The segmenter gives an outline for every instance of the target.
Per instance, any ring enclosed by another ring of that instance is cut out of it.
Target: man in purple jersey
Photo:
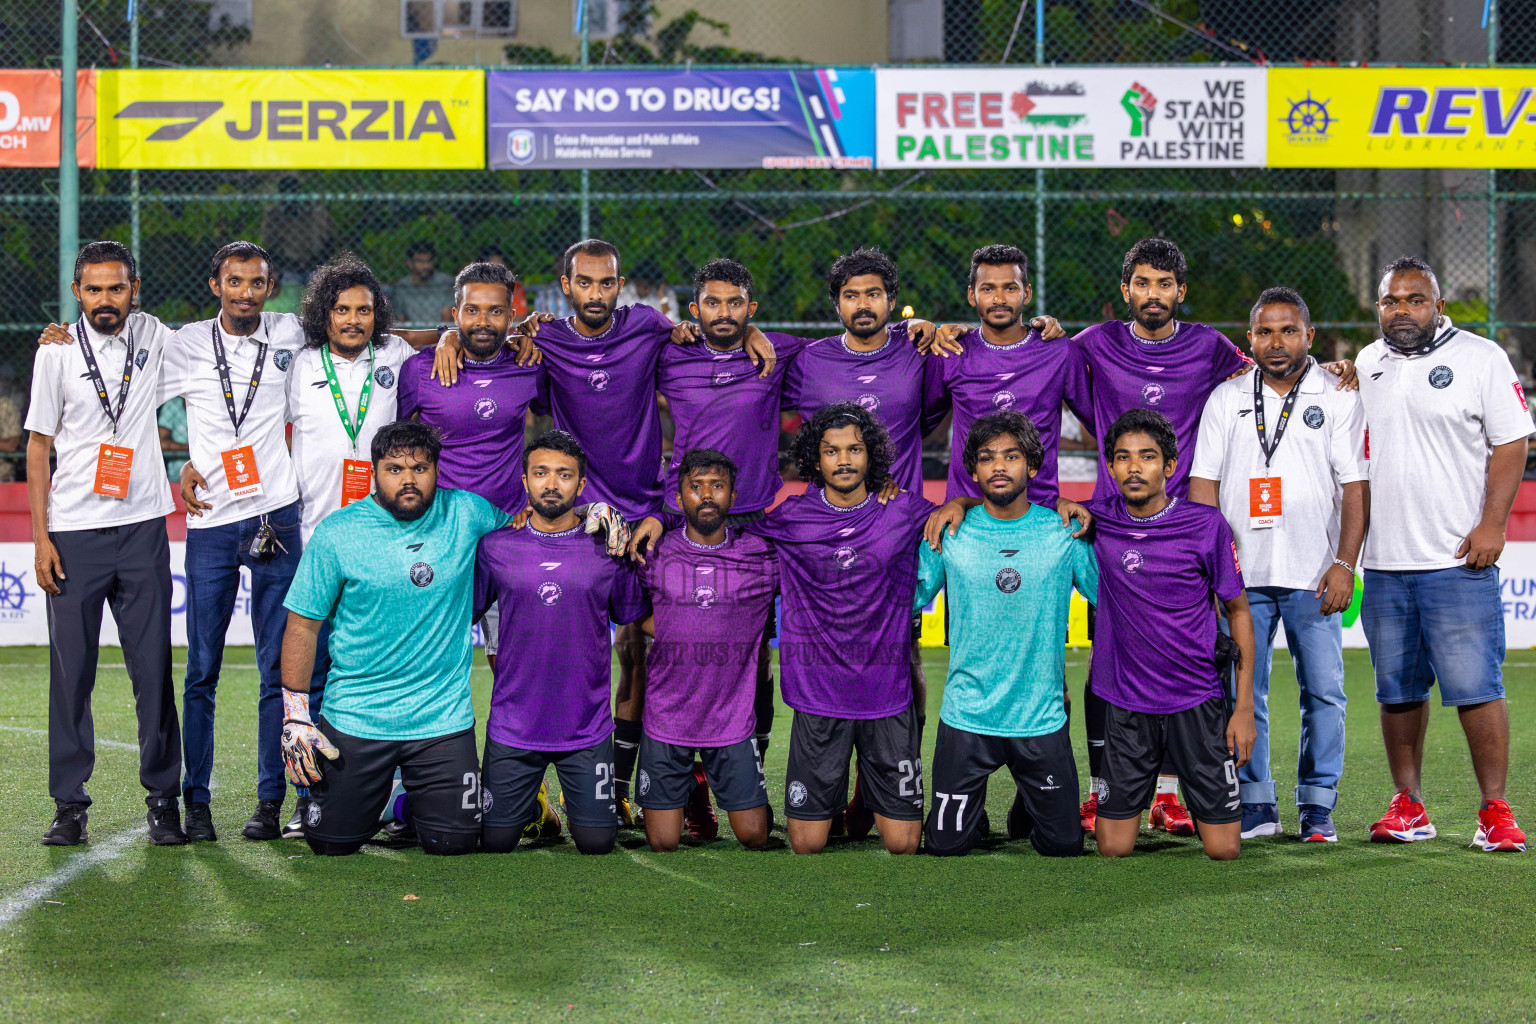
[[[660,509],[662,489],[661,424],[655,394],[658,363],[669,340],[692,342],[695,335],[646,305],[617,306],[618,296],[624,284],[618,248],[606,241],[591,238],[571,245],[563,256],[561,285],[572,304],[573,316],[540,324],[536,334],[549,378],[551,406],[555,426],[574,435],[590,453],[590,497],[610,504],[626,522],[634,522]],[[635,824],[629,805],[629,784],[638,750],[644,686],[645,637],[637,626],[619,629],[616,645],[620,662],[620,679],[614,711],[618,777],[617,808],[622,825]],[[773,346],[761,332],[751,327],[742,345],[749,359],[766,373],[774,366]]]
[[[567,432],[554,429],[529,442],[523,453],[524,481],[532,506],[526,529],[495,531],[481,541],[476,572],[476,611],[498,602],[505,634],[519,638],[518,657],[500,659],[495,670],[482,773],[484,800],[482,847],[489,852],[510,852],[539,812],[538,795],[547,766],[553,762],[560,778],[571,835],[580,853],[600,854],[612,851],[617,831],[610,698],[609,622],[634,623],[648,610],[645,595],[631,564],[608,555],[601,541],[585,534],[574,507],[586,484],[586,458],[582,446]]]
[[[1032,298],[1027,255],[1012,245],[988,245],[973,252],[966,299],[977,312],[981,324],[961,337],[962,352],[946,357],[941,364],[943,385],[953,404],[951,455],[946,498],[981,498],[980,486],[965,470],[963,453],[971,425],[979,418],[1000,411],[1020,411],[1038,428],[1044,453],[1042,466],[1029,483],[1029,502],[1054,508],[1059,495],[1057,467],[1062,406],[1065,402],[1079,419],[1091,423],[1091,396],[1085,357],[1077,346],[1048,342],[1025,321],[1024,311]]]
[[[737,467],[729,457],[714,449],[693,449],[681,459],[677,497],[687,528],[667,533],[650,552],[639,574],[651,597],[653,613],[641,626],[656,639],[650,651],[637,789],[650,848],[666,853],[677,849],[688,808],[690,834],[696,839],[713,839],[719,829],[706,795],[712,787],[737,839],[747,848],[761,848],[767,841],[771,820],[756,730],[754,703],[764,625],[773,615],[779,577],[774,551],[762,537],[742,534],[728,522],[736,495]]]
[[[1107,708],[1095,837],[1101,856],[1121,858],[1133,852],[1142,814],[1152,797],[1165,759],[1179,774],[1207,856],[1217,860],[1235,859],[1240,853],[1241,812],[1237,769],[1248,761],[1256,737],[1252,686],[1254,632],[1231,530],[1218,509],[1167,494],[1167,484],[1178,471],[1178,445],[1171,422],[1157,411],[1134,408],[1116,419],[1106,432],[1102,446],[1120,495],[1088,504],[1095,518],[1099,614],[1095,642],[1095,685]],[[1235,706],[1229,710],[1222,682],[1213,594],[1224,605],[1237,653]]]
[[[1131,319],[1113,320],[1086,329],[1071,341],[1088,364],[1093,406],[1084,426],[1107,425],[1131,409],[1151,409],[1164,415],[1171,423],[1178,446],[1186,457],[1177,462],[1167,485],[1168,494],[1181,499],[1187,495],[1188,477],[1204,405],[1217,385],[1244,369],[1248,361],[1231,341],[1210,326],[1174,320],[1174,313],[1186,294],[1187,261],[1175,243],[1159,238],[1147,238],[1136,242],[1123,258],[1121,288]],[[1081,814],[1085,830],[1093,831],[1104,746],[1106,707],[1098,695],[1092,668],[1084,690],[1085,722],[1089,745],[1090,787]],[[1169,774],[1160,781],[1150,818],[1151,827],[1179,835],[1193,835],[1195,824],[1178,800],[1178,780]],[[1118,493],[1101,446],[1094,500],[1110,500]]]
[[[789,843],[797,854],[817,853],[825,847],[834,815],[846,808],[850,753],[858,754],[864,801],[889,852],[915,854],[919,845],[923,807],[920,741],[909,670],[911,606],[917,583],[916,543],[933,506],[919,494],[905,491],[883,506],[874,495],[889,473],[895,452],[886,429],[874,415],[854,402],[841,402],[823,408],[800,429],[791,452],[810,487],[747,529],[775,543],[783,596],[780,647],[783,696],[795,713],[789,748],[786,793]]]
[[[399,392],[399,418],[416,418],[438,428],[442,436],[441,486],[472,491],[511,515],[521,512],[527,504],[519,465],[505,456],[523,445],[527,410],[540,414],[548,410],[549,392],[546,370],[536,362],[525,365],[506,344],[511,321],[511,290],[516,280],[506,268],[489,262],[466,265],[454,279],[454,314],[465,362],[453,387],[440,387],[432,378],[436,350],[421,351],[403,364]]]

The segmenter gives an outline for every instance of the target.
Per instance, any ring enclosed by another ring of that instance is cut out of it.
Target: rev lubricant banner
[[[853,168],[874,166],[874,74],[868,70],[823,68],[810,70],[491,72],[488,81],[487,165],[493,168]]]
[[[1275,167],[1342,168],[1519,168],[1536,166],[1536,74],[1529,69],[1323,68],[1283,68],[1270,71],[1269,102],[1269,163]]]
[[[174,169],[323,168],[481,168],[484,161],[484,72],[476,70],[327,70],[233,71],[192,69],[159,71],[104,71],[99,74],[97,111],[98,158],[100,167]]]
[[[1266,143],[1266,70],[1258,67],[1147,67],[1043,68],[1007,66],[969,69],[882,68],[876,72],[877,166],[883,169],[913,168],[930,169],[1041,167],[1264,167]]]

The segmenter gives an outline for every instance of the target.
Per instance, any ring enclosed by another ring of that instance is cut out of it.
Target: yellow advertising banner
[[[107,70],[99,73],[97,115],[98,161],[100,167],[153,169],[344,168],[375,169],[420,168],[478,169],[485,164],[485,73],[477,70],[331,70],[233,71],[201,70]]]
[[[1441,68],[1276,68],[1269,71],[1268,104],[1268,166],[1275,167],[1343,168],[1517,168],[1536,167],[1536,71],[1529,69]]]

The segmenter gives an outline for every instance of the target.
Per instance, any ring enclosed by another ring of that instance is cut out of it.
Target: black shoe
[[[257,807],[242,830],[242,835],[248,839],[265,841],[282,839],[282,831],[279,822],[282,803],[282,799],[266,800],[258,800]]]
[[[152,804],[147,811],[147,821],[149,829],[149,840],[152,845],[161,846],[185,845],[189,840],[188,834],[182,829],[179,811],[174,798],[157,806]]]
[[[1007,816],[1006,826],[1009,839],[1014,840],[1027,838],[1034,831],[1035,821],[1025,806],[1021,796],[1016,793],[1015,798]]]
[[[296,803],[294,813],[282,830],[282,838],[286,839],[303,838],[305,817],[311,801],[311,797],[298,797]]]
[[[990,817],[984,807],[978,819],[976,830],[978,836],[982,837],[986,837],[991,835]]]
[[[216,841],[217,837],[211,815],[209,802],[194,802],[186,804],[186,834],[190,842]]]
[[[58,846],[72,846],[89,842],[87,827],[87,804],[58,802],[55,818],[42,839],[43,845]]]
[[[406,844],[416,844],[418,840],[413,824],[397,819],[393,819],[383,824],[379,833],[386,842]]]

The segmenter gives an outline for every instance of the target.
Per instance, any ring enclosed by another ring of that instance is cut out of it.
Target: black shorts
[[[919,735],[914,711],[909,707],[896,715],[875,719],[850,719],[829,717],[796,711],[793,721],[788,754],[786,790],[786,815],[792,819],[816,821],[826,820],[847,807],[850,754],[857,752],[864,804],[875,813],[895,821],[921,821],[923,801]]]
[[[1241,819],[1238,776],[1235,761],[1227,748],[1225,734],[1230,715],[1224,698],[1215,697],[1195,707],[1172,714],[1155,714],[1130,711],[1107,702],[1101,785],[1098,797],[1098,816],[1114,820],[1136,819],[1147,809],[1156,793],[1157,778],[1166,763],[1178,776],[1189,812],[1197,821],[1212,824],[1230,824]]]
[[[409,799],[412,822],[424,828],[445,833],[478,834],[481,828],[481,794],[473,729],[429,739],[400,741],[366,739],[349,736],[332,727],[322,714],[317,724],[321,731],[341,752],[335,761],[323,761],[321,780],[310,789],[311,800],[304,826],[307,838],[341,844],[361,842],[373,836],[380,828],[380,816],[388,802],[397,768]]]
[[[485,826],[521,828],[538,817],[537,795],[548,765],[555,764],[564,800],[564,812],[571,824],[594,827],[613,827],[617,822],[614,784],[613,743],[611,734],[590,747],[566,752],[541,752],[506,746],[487,736],[483,769]]]
[[[693,789],[693,768],[696,750],[703,765],[707,781],[719,807],[728,812],[745,810],[765,805],[768,799],[765,780],[756,741],[752,736],[729,746],[697,748],[666,743],[643,735],[640,743],[637,782],[638,803],[645,810],[675,810],[685,806]]]
[[[1033,823],[1029,838],[1037,851],[1048,856],[1077,856],[1083,852],[1083,836],[1078,803],[1078,775],[1067,727],[1040,737],[999,737],[978,734],[954,728],[940,720],[932,764],[930,809],[925,827],[925,843],[931,852],[942,854],[965,853],[977,840],[977,824],[984,807],[987,781],[992,773],[1005,765],[1010,771],[1025,809]]]

